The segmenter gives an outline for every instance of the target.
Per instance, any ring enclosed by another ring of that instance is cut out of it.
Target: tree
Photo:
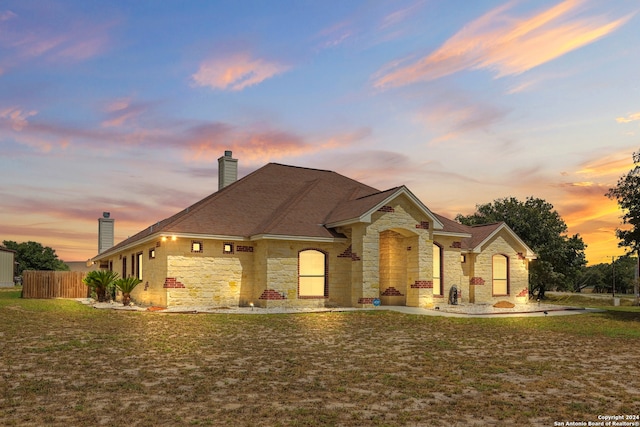
[[[627,174],[622,176],[618,181],[616,186],[610,189],[605,195],[611,199],[615,199],[623,213],[622,222],[631,226],[631,229],[616,229],[616,236],[620,239],[619,246],[627,248],[627,253],[637,253],[640,263],[640,150],[632,155],[634,166]],[[634,286],[635,300],[635,305],[640,305],[640,290],[637,280]]]
[[[627,256],[624,256],[614,260],[610,263],[602,263],[588,266],[584,268],[580,278],[580,289],[584,288],[588,286],[592,287],[594,293],[606,293],[625,294],[633,292],[633,288],[635,272],[636,258]]]
[[[3,245],[7,248],[16,251],[16,262],[18,263],[17,274],[21,275],[24,270],[69,270],[69,268],[63,261],[59,259],[53,248],[41,246],[42,244],[32,241],[20,243],[13,241],[4,240]]]
[[[504,222],[536,253],[538,258],[530,265],[530,278],[531,296],[537,293],[543,299],[546,289],[573,289],[582,268],[586,263],[584,251],[586,247],[581,237],[577,234],[570,237],[566,235],[567,227],[564,221],[551,204],[542,199],[528,197],[524,203],[513,197],[495,200],[491,203],[476,206],[476,212],[470,216],[457,215],[455,220],[468,226],[488,224],[498,222]]]
[[[631,229],[617,229],[616,234],[620,241],[618,246],[628,248],[628,253],[636,253],[640,252],[640,151],[633,153],[634,168],[619,179],[616,187],[610,188],[606,195],[611,199],[615,199],[623,212],[622,219],[623,224],[627,224],[631,225]]]

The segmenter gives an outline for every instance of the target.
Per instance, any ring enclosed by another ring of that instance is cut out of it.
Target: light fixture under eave
[[[164,242],[168,241],[167,240],[167,237],[166,236],[162,236],[161,240]]]
[[[172,241],[176,241],[177,239],[178,238],[174,235],[170,237],[172,238],[171,239]]]

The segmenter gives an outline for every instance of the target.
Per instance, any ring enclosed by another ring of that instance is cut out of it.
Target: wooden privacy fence
[[[23,277],[23,283],[22,298],[38,298],[42,299],[51,298],[86,298],[88,295],[88,288],[82,281],[85,276],[84,272],[58,271],[41,271],[25,270],[22,275]]]

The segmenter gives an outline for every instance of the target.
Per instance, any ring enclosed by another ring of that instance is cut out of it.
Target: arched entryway
[[[383,231],[379,235],[379,280],[380,298],[382,305],[406,305],[408,283],[412,283],[418,276],[418,235],[406,229],[395,228]]]

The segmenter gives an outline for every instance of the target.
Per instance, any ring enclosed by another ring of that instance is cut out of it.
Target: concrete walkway
[[[564,307],[560,306],[538,310],[532,306],[532,311],[503,312],[471,313],[457,313],[440,310],[427,309],[414,307],[398,306],[387,306],[374,309],[379,310],[390,310],[408,314],[449,317],[466,318],[494,318],[517,317],[534,317],[557,316],[562,316],[588,313],[603,312],[606,310],[590,308]]]
[[[406,314],[463,318],[491,318],[560,316],[599,312],[606,311],[602,309],[569,307],[547,305],[527,304],[518,306],[513,309],[496,309],[491,306],[479,306],[475,305],[463,306],[447,306],[442,309],[430,309],[402,306],[383,306],[363,309],[347,307],[308,309],[281,307],[277,308],[225,307],[204,307],[200,306],[149,309],[145,307],[131,306],[126,307],[117,302],[98,303],[90,299],[77,299],[80,303],[99,309],[107,309],[129,311],[141,311],[171,314],[169,313],[196,314],[200,313],[223,314],[286,314],[332,312],[361,311],[372,311],[388,310]]]

